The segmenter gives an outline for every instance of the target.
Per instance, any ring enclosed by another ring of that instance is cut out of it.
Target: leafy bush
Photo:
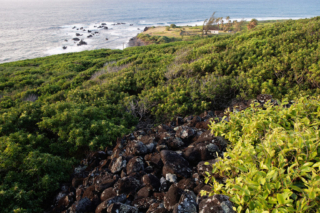
[[[178,27],[174,24],[171,24],[170,27],[171,28],[175,28]]]
[[[287,102],[283,102],[278,106],[268,106],[266,110],[253,106],[243,111],[230,114],[229,122],[212,123],[210,127],[213,134],[223,136],[230,141],[229,147],[222,160],[213,165],[212,173],[205,180],[213,185],[213,190],[212,194],[221,193],[229,196],[236,206],[236,212],[318,212],[320,205],[320,142],[319,138],[320,132],[320,96],[315,97],[300,97],[290,108],[282,107]]]

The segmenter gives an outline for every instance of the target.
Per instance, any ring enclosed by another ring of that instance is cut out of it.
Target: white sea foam
[[[79,52],[85,50],[89,50],[105,48],[112,49],[122,49],[128,47],[128,43],[131,38],[142,32],[145,27],[158,26],[169,26],[170,24],[176,22],[167,22],[159,20],[154,22],[143,20],[136,22],[138,23],[129,23],[118,25],[116,23],[108,21],[104,21],[92,23],[77,23],[70,25],[66,25],[59,27],[56,32],[56,36],[59,37],[60,42],[56,42],[56,46],[52,47],[45,51],[45,55],[51,55],[65,53],[75,52]],[[184,22],[179,22],[175,24],[183,26],[199,26],[203,25],[203,21],[189,21]],[[272,17],[267,17],[265,18],[255,18],[258,20],[267,20],[290,19],[301,19],[298,17],[294,18]],[[76,38],[83,39],[88,45],[77,46],[78,41],[74,42],[71,38]],[[230,19],[231,21],[238,20],[236,21],[244,20],[248,21],[253,18],[244,18],[242,19]],[[107,24],[105,26],[109,28],[108,30],[101,28],[97,28],[103,23]],[[82,36],[76,36],[76,32],[82,34]],[[80,30],[81,26],[87,31]],[[92,38],[88,38],[86,37],[92,34]],[[62,49],[63,45],[67,47],[67,49]],[[89,34],[87,30],[92,31]],[[94,34],[94,32],[99,32],[98,34]],[[64,42],[67,38],[68,42]],[[224,18],[225,24],[227,22]],[[133,24],[133,26],[129,25]]]
[[[76,23],[72,25],[68,25],[62,26],[57,35],[59,38],[60,42],[57,43],[57,46],[49,48],[45,53],[47,55],[60,54],[62,53],[77,52],[85,50],[90,50],[103,48],[116,49],[123,49],[123,47],[127,47],[127,44],[130,39],[140,33],[146,25],[138,25],[134,24],[131,27],[129,23],[118,25],[114,22],[102,21],[103,22],[90,23]],[[78,41],[73,41],[72,38],[78,38],[83,40],[88,44],[86,45],[77,46]],[[104,22],[109,29],[97,28]],[[82,34],[82,36],[76,36],[76,32]],[[81,27],[87,31],[80,30]],[[91,39],[86,37],[92,35]],[[63,49],[63,45],[67,47],[66,49]],[[89,34],[87,30],[91,31]],[[97,34],[94,32],[100,32]]]

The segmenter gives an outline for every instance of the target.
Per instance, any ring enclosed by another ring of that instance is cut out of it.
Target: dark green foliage
[[[148,34],[139,34],[137,37],[142,40],[148,43],[153,44],[162,44],[172,42],[178,41],[182,41],[182,39],[181,38],[171,37],[170,38],[166,36],[151,36]]]
[[[37,212],[44,208],[44,202],[58,187],[58,183],[67,179],[75,158],[81,158],[84,151],[102,149],[110,145],[116,138],[129,132],[145,116],[152,116],[159,121],[169,119],[178,115],[183,116],[190,113],[200,113],[204,110],[225,108],[233,98],[251,98],[262,93],[269,93],[275,98],[293,98],[301,94],[319,94],[320,84],[320,49],[319,45],[320,33],[320,18],[297,20],[256,27],[249,32],[230,36],[218,36],[198,40],[173,42],[172,38],[143,35],[139,35],[143,40],[161,45],[128,48],[124,50],[97,50],[66,54],[2,64],[0,66],[0,209],[9,212],[21,208]]]

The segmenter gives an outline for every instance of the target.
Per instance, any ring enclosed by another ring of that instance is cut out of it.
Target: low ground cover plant
[[[223,136],[230,141],[229,147],[223,159],[213,165],[212,173],[208,173],[207,181],[213,185],[213,190],[211,194],[227,194],[235,205],[237,212],[319,212],[320,200],[320,97],[306,97],[298,98],[290,108],[282,106],[288,103],[283,102],[277,106],[270,105],[265,109],[255,106],[240,112],[230,113],[230,122],[212,123],[210,127],[213,134]]]

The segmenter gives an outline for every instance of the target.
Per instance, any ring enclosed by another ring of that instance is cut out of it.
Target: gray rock
[[[228,196],[222,195],[214,195],[213,197],[202,200],[199,205],[199,213],[213,213],[211,212],[220,213],[234,213],[233,206],[232,202],[230,201]]]
[[[88,198],[86,197],[84,198],[79,201],[78,202],[76,205],[76,212],[89,212],[92,208],[92,201]]]
[[[192,171],[189,167],[189,165],[188,161],[178,154],[176,152],[167,150],[163,150],[160,152],[161,160],[163,161],[164,165],[163,170],[162,168],[163,176],[165,176],[169,173],[174,174],[178,177],[186,178],[190,176]]]
[[[176,204],[174,208],[173,213],[186,213],[184,212],[193,213],[197,213],[197,206],[198,206],[196,202],[196,196],[193,191],[185,190],[181,196],[181,197],[178,204]]]
[[[126,159],[122,156],[121,156],[117,158],[111,163],[110,171],[113,173],[118,173],[124,168],[126,168],[127,163]]]
[[[176,183],[177,181],[177,176],[174,174],[169,174],[171,173],[167,174],[166,175],[166,180],[172,183]]]
[[[107,213],[138,213],[138,209],[135,207],[120,203],[114,203],[110,205],[107,210]]]
[[[127,173],[128,174],[135,172],[143,171],[144,169],[144,163],[142,158],[140,157],[135,157],[131,159],[130,159],[126,167]]]
[[[148,150],[148,148],[140,141],[135,140],[131,141],[127,144],[126,149],[126,155],[128,156],[132,156],[143,155],[147,154]]]
[[[111,204],[116,203],[121,203],[125,202],[126,198],[126,195],[124,194],[119,195],[121,196],[116,196],[112,198],[108,199],[105,201],[101,203],[100,204],[97,208],[96,207],[95,213],[101,213],[106,212],[106,211]]]

